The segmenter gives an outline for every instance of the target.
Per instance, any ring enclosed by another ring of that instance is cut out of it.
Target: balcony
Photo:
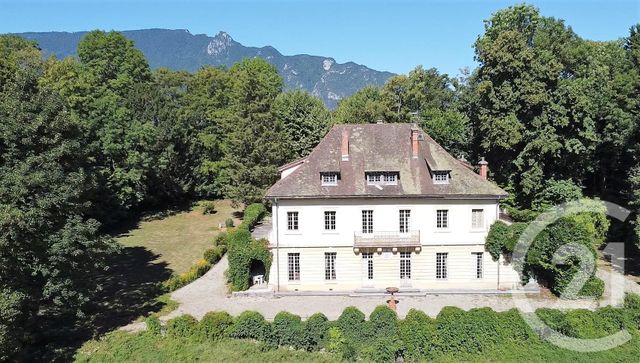
[[[375,231],[371,233],[354,232],[354,250],[359,249],[369,249],[390,248],[394,249],[401,248],[410,248],[419,251],[421,246],[419,229],[405,233],[401,233],[398,231]]]

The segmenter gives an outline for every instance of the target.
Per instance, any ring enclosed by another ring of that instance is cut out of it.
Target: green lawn
[[[227,218],[232,218],[235,226],[240,222],[233,213],[240,212],[242,208],[233,208],[229,200],[220,200],[215,202],[216,208],[216,213],[203,216],[201,207],[196,206],[189,211],[183,212],[160,219],[140,222],[136,228],[117,236],[118,242],[127,247],[144,247],[158,256],[154,263],[165,262],[168,268],[177,273],[185,272],[198,260],[202,257],[204,251],[211,246],[211,242],[219,232],[218,225],[223,224]]]
[[[263,349],[261,344],[248,341],[228,339],[215,342],[205,342],[187,338],[177,338],[161,337],[143,333],[132,334],[123,332],[113,332],[101,339],[88,342],[76,353],[75,361],[80,362],[190,362],[198,361],[209,362],[337,362],[336,357],[330,354],[322,353],[312,353],[301,351],[292,351],[282,348],[270,350]]]

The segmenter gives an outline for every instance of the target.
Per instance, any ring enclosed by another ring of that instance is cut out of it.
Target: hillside
[[[152,68],[166,67],[175,70],[195,71],[203,65],[224,66],[228,67],[244,58],[262,57],[276,66],[284,81],[286,89],[304,89],[323,100],[328,107],[335,108],[339,100],[354,93],[366,85],[381,85],[394,74],[387,72],[381,72],[352,62],[338,63],[332,58],[302,54],[288,56],[282,54],[272,46],[256,47],[247,47],[236,41],[228,33],[220,32],[213,37],[202,34],[192,34],[187,30],[147,29],[121,32],[134,42],[136,47],[143,52]],[[41,32],[39,33],[19,33],[23,37],[37,41],[45,53],[60,58],[74,55],[79,41],[86,32]]]

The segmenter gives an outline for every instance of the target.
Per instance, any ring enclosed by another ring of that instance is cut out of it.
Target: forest
[[[283,91],[283,82],[275,67],[260,58],[247,59],[227,69],[206,66],[193,73],[160,69],[152,71],[141,52],[118,32],[94,31],[82,38],[75,58],[44,58],[37,44],[9,34],[0,37],[0,267],[0,360],[8,359],[44,339],[42,331],[58,325],[75,326],[90,324],[92,299],[101,288],[92,277],[109,272],[108,258],[119,253],[120,247],[108,233],[124,220],[138,216],[142,212],[180,206],[205,198],[228,198],[243,204],[262,202],[263,191],[278,179],[277,167],[308,154],[334,123],[415,122],[451,153],[475,164],[482,156],[489,162],[490,178],[511,194],[503,205],[515,219],[525,221],[551,205],[585,196],[615,202],[633,211],[631,223],[613,224],[609,234],[634,246],[640,241],[640,24],[632,25],[626,38],[604,42],[582,39],[562,20],[541,15],[535,7],[520,4],[494,13],[473,46],[478,67],[456,78],[419,66],[406,75],[393,76],[382,88],[367,87],[340,102],[336,110],[328,110],[320,100],[302,91]]]

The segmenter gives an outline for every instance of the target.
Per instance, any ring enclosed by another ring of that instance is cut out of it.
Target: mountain
[[[303,89],[322,99],[328,107],[335,108],[339,100],[354,93],[366,85],[381,85],[394,74],[389,72],[376,71],[365,66],[350,62],[340,64],[330,57],[315,56],[303,54],[287,56],[270,46],[259,47],[247,47],[236,41],[227,33],[220,31],[214,38],[203,34],[192,34],[187,30],[147,29],[121,32],[134,42],[136,47],[143,52],[152,68],[166,67],[175,70],[195,71],[203,65],[224,66],[228,67],[245,58],[260,57],[275,65],[283,78],[286,89]],[[16,34],[37,41],[46,55],[54,55],[59,58],[75,55],[76,49],[80,40],[87,32],[31,32]]]

